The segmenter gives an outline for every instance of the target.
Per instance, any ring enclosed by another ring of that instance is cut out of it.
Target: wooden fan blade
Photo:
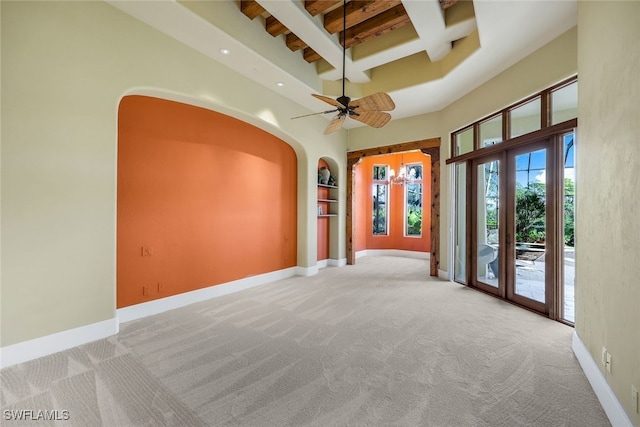
[[[327,127],[324,132],[325,135],[332,133],[341,129],[344,122],[346,118],[346,114],[338,114],[332,119]]]
[[[385,112],[375,111],[359,111],[361,112],[356,112],[357,114],[350,115],[350,118],[359,121],[368,125],[375,128],[380,128],[387,124],[391,119],[391,115]]]
[[[338,101],[328,97],[321,95],[316,94],[312,94],[312,96],[325,102],[336,107],[344,107],[343,105],[338,102]]]
[[[395,105],[393,101],[390,96],[386,93],[382,92],[378,92],[350,102],[348,107],[360,110],[355,112],[364,111],[390,111],[395,109]]]
[[[295,119],[312,116],[316,115],[325,114],[331,113],[339,111],[338,109],[332,109],[334,110],[329,110],[321,112],[313,113],[299,116],[293,117],[290,119]]]

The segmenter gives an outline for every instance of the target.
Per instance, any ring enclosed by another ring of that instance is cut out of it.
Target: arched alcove
[[[338,164],[334,159],[325,156],[318,159],[317,200],[317,259],[319,266],[333,265],[337,265],[340,253],[338,240],[339,238],[339,219],[342,209],[340,204],[339,187],[339,169]],[[328,175],[323,177],[323,172]]]
[[[123,307],[232,281],[254,275],[295,267],[297,263],[297,190],[298,162],[295,150],[284,141],[265,131],[235,118],[200,107],[147,96],[132,95],[122,98],[118,113],[117,234],[117,308]]]

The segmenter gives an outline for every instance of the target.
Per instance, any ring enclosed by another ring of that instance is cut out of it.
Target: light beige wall
[[[451,171],[444,161],[450,157],[450,133],[456,130],[548,87],[577,73],[577,28],[575,27],[538,50],[453,103],[441,111],[401,120],[393,120],[383,129],[358,128],[350,130],[348,145],[349,151],[435,137],[441,137],[441,203],[440,270],[450,271],[451,209]]]
[[[318,158],[331,157],[344,169],[345,165],[346,131],[327,137],[321,134],[327,121],[316,117],[291,122],[290,117],[305,113],[300,107],[269,90],[252,82],[103,2],[15,2],[1,1],[2,57],[2,147],[2,245],[1,346],[8,345],[113,318],[115,314],[115,245],[117,108],[122,95],[133,93],[157,94],[224,112],[266,129],[295,147],[299,160],[298,219],[298,265],[307,267],[316,265],[315,188]],[[338,236],[344,248],[344,226]],[[339,182],[344,188],[345,176]]]
[[[348,135],[348,150],[353,151],[361,149],[381,146],[407,142],[417,141],[440,136],[441,132],[441,117],[439,112],[401,119],[393,120],[384,127],[379,129],[364,126],[349,130]]]
[[[577,142],[576,261],[576,331],[601,369],[613,391],[635,425],[640,427],[640,415],[631,410],[631,383],[640,391],[640,293],[638,259],[640,252],[640,203],[638,193],[640,186],[640,83],[637,76],[640,63],[640,2],[580,1],[578,8],[579,129]],[[601,347],[605,345],[612,356],[612,373],[605,372],[600,361]]]

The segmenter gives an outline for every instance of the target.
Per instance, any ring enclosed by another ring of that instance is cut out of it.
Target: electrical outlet
[[[634,412],[635,410],[635,413],[638,413],[638,393],[636,387],[633,385],[632,384],[631,390],[632,390],[631,394],[632,402],[632,406]]]
[[[151,291],[150,287],[148,286],[143,286],[142,292],[143,290],[143,296],[146,296],[150,295]]]
[[[602,364],[606,366],[607,360],[607,350],[603,345],[601,355],[601,360]]]
[[[607,352],[606,359],[606,368],[607,372],[611,373],[612,365],[612,358],[611,354]]]
[[[145,246],[141,247],[141,256],[151,256],[153,251],[152,252],[152,247],[148,246]]]

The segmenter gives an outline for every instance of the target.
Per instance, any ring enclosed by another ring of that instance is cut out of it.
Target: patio
[[[516,279],[515,292],[519,295],[538,301],[544,302],[545,298],[544,279],[545,271],[545,258],[543,254],[534,260],[529,260],[524,257],[516,260]],[[574,297],[575,275],[575,265],[574,248],[566,247],[564,261],[564,284],[563,288],[564,298],[563,307],[564,315],[564,319],[571,322],[575,321]],[[479,278],[484,282],[495,287],[498,287],[498,279],[492,274],[491,269],[487,267],[487,276]]]

